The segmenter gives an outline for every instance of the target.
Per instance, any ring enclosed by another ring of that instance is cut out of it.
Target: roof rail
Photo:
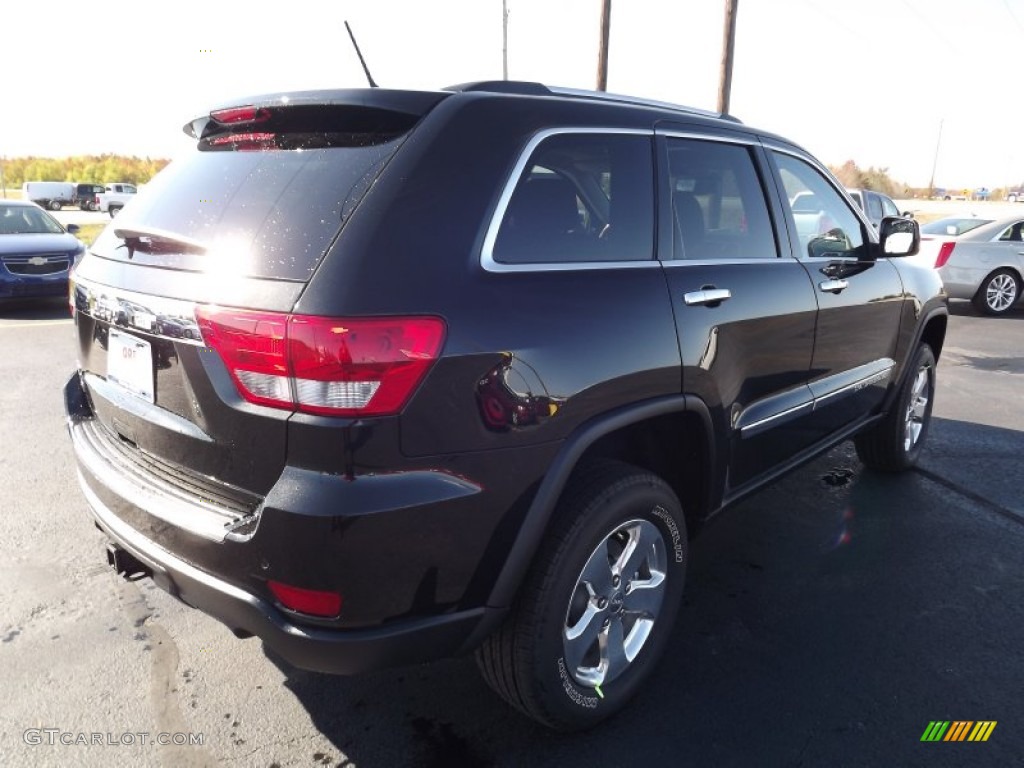
[[[547,89],[554,95],[602,101],[607,101],[652,107],[691,114],[699,116],[727,120],[738,123],[743,122],[731,115],[662,101],[600,91],[594,91],[582,89],[574,89],[558,87],[552,87]]]
[[[699,116],[725,120],[742,124],[740,120],[732,115],[655,100],[605,92],[559,87],[549,87],[537,82],[496,80],[472,82],[449,86],[442,90],[457,92],[488,92],[540,96],[554,96],[612,102],[657,108]]]
[[[549,96],[553,95],[551,89],[538,82],[520,81],[494,80],[490,81],[479,81],[460,84],[445,87],[441,90],[456,92],[489,92],[525,95],[534,95]]]

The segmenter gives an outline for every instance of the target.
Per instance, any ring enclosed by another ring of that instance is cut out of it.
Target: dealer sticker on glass
[[[107,378],[150,402],[154,402],[154,382],[151,343],[111,328],[109,332]]]

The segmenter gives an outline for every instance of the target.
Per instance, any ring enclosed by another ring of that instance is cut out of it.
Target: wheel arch
[[[910,362],[920,343],[927,343],[932,349],[936,362],[940,359],[948,324],[948,309],[944,303],[930,310],[920,323],[911,344],[904,349],[904,358],[900,363],[900,377],[890,389],[885,401],[883,412],[888,412],[897,398],[905,378],[912,373]]]
[[[716,478],[714,434],[710,412],[702,400],[691,394],[659,398],[613,411],[587,422],[567,438],[542,481],[525,515],[518,534],[487,601],[489,607],[505,609],[512,603],[570,478],[577,467],[594,458],[609,458],[624,461],[658,474],[670,485],[680,499],[691,536],[713,505]],[[684,449],[683,458],[673,466],[670,457],[674,451],[663,450],[665,440]],[[487,631],[482,628],[473,638],[479,641]]]

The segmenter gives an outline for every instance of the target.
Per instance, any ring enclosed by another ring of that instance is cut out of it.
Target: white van
[[[43,207],[53,211],[60,210],[63,205],[70,205],[75,201],[76,191],[76,184],[69,182],[39,181],[33,182],[24,182],[22,189],[23,199],[32,201]]]

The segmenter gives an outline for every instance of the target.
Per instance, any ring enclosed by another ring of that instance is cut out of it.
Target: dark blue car
[[[58,296],[67,294],[69,271],[84,254],[86,246],[73,235],[79,228],[71,224],[67,230],[54,218],[34,203],[0,199],[0,300]]]

